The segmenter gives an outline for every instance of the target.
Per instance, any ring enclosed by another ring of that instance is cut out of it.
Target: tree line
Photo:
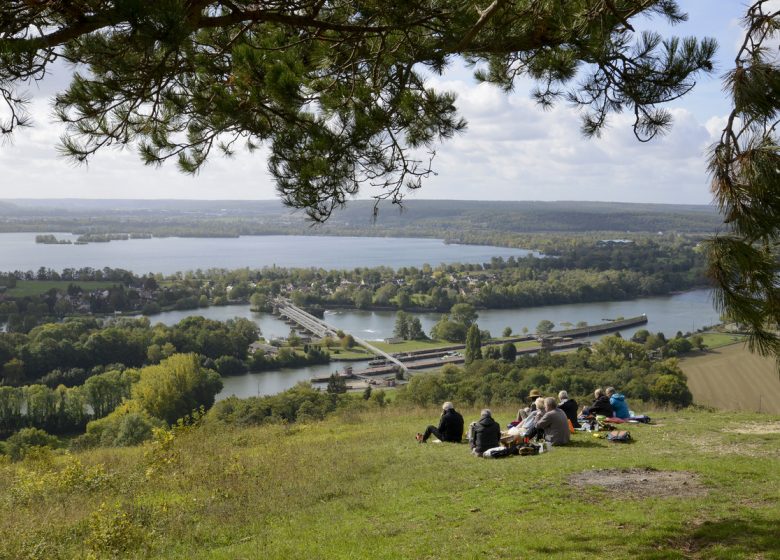
[[[6,437],[20,430],[33,428],[50,434],[69,435],[84,433],[76,445],[126,445],[138,443],[151,436],[152,428],[170,424],[200,408],[209,409],[223,386],[218,373],[204,366],[203,357],[196,354],[175,354],[154,365],[138,368],[118,368],[88,378],[83,385],[74,387],[35,385],[20,387],[0,386],[0,437]]]
[[[166,309],[189,309],[249,301],[256,310],[269,310],[272,297],[285,295],[300,307],[342,307],[364,309],[391,309],[447,312],[454,304],[465,303],[486,308],[514,308],[558,304],[617,300],[665,294],[708,284],[704,270],[704,257],[699,249],[697,238],[671,236],[657,239],[645,237],[617,242],[590,236],[571,238],[563,236],[537,240],[548,257],[496,257],[485,263],[393,268],[381,267],[344,270],[267,268],[256,270],[199,270],[166,275],[137,275],[121,269],[66,269],[60,272],[43,267],[38,270],[0,274],[0,286],[6,286],[6,293],[0,296],[0,321],[6,320],[10,331],[27,332],[37,324],[59,317],[89,313],[135,312],[152,315]],[[62,289],[53,288],[37,296],[14,296],[12,289],[20,280],[69,281]],[[117,282],[88,292],[77,283],[87,281]]]

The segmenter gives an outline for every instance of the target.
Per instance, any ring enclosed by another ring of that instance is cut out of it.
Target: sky
[[[457,92],[457,108],[469,123],[467,132],[438,146],[434,167],[438,174],[425,181],[422,189],[410,194],[409,199],[534,200],[577,200],[705,204],[712,202],[705,165],[705,151],[719,135],[730,107],[721,87],[720,76],[732,66],[741,36],[739,20],[747,5],[741,0],[679,0],[679,4],[690,16],[689,21],[672,28],[665,25],[658,30],[680,36],[713,36],[720,43],[715,74],[703,78],[690,94],[668,106],[675,118],[671,133],[646,145],[634,139],[630,115],[612,116],[608,128],[599,140],[582,138],[578,111],[564,104],[544,112],[530,98],[531,83],[522,83],[508,96],[493,86],[475,83],[469,70],[458,64],[430,82],[437,88]],[[51,94],[68,80],[62,69],[31,91],[34,128],[19,131],[11,143],[0,146],[0,198],[95,198],[276,199],[273,181],[266,169],[266,152],[241,153],[230,159],[214,156],[197,176],[182,175],[173,163],[157,168],[144,166],[132,149],[104,150],[91,159],[87,166],[76,166],[58,155],[56,143],[65,130],[51,118]],[[658,20],[636,23],[659,29]],[[360,199],[376,193],[363,188]]]

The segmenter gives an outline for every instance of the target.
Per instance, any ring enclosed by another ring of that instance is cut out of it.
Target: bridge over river
[[[316,317],[294,305],[290,300],[282,297],[277,297],[272,301],[275,313],[295,323],[300,327],[318,337],[336,337],[338,329],[330,325],[323,320]],[[352,335],[356,343],[378,356],[382,357],[396,366],[405,373],[408,372],[408,368],[396,357],[376,347],[363,339]]]

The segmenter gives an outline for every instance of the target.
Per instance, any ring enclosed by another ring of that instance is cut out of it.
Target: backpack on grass
[[[613,430],[607,435],[606,440],[614,442],[627,442],[631,441],[630,432],[622,430],[618,431],[619,430]]]
[[[497,447],[487,450],[482,454],[483,458],[502,458],[507,457],[518,454],[518,449],[513,446],[511,447]]]

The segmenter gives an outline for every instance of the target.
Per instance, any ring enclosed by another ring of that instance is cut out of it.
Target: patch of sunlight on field
[[[727,410],[737,410],[780,414],[780,378],[774,359],[759,356],[748,351],[744,344],[733,344],[695,357],[688,357],[680,360],[680,364],[688,379],[689,388],[693,394],[695,403]]]

